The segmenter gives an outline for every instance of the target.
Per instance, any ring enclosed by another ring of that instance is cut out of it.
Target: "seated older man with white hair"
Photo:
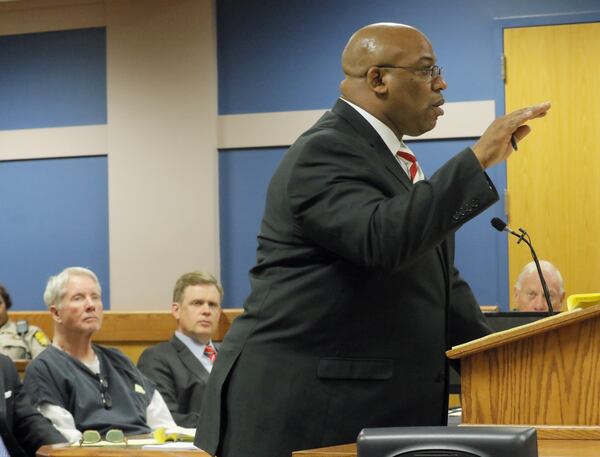
[[[71,267],[50,278],[43,296],[54,321],[54,342],[27,367],[24,383],[25,387],[34,404],[71,443],[80,439],[82,431],[92,429],[103,435],[110,429],[121,429],[125,435],[143,434],[159,427],[176,428],[175,423],[162,397],[153,383],[138,370],[129,358],[117,349],[103,347],[91,342],[93,334],[101,328],[103,313],[100,284],[96,275],[90,270],[79,267]]]

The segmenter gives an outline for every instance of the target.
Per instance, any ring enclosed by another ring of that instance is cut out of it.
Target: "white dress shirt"
[[[414,153],[405,145],[401,139],[398,139],[394,132],[385,124],[367,111],[343,98],[340,98],[357,111],[376,131],[382,139],[392,154],[399,163],[409,178],[411,177],[410,170],[411,162],[396,155],[396,151],[404,151],[416,157]],[[417,173],[413,182],[414,183],[426,179],[420,166],[417,161]]]

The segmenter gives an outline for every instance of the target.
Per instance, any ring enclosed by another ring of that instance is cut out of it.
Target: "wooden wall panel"
[[[531,234],[538,256],[556,264],[564,277],[567,294],[596,292],[600,291],[600,244],[596,243],[600,230],[600,153],[600,91],[596,90],[600,70],[600,23],[565,25],[506,29],[504,39],[506,62],[506,111],[549,100],[553,104],[547,117],[530,122],[533,132],[519,144],[519,150],[511,155],[507,163],[507,175],[509,198],[509,224],[514,228],[523,227]],[[518,245],[511,239],[509,243],[509,277],[511,290],[521,269],[531,258],[528,248],[524,244]]]

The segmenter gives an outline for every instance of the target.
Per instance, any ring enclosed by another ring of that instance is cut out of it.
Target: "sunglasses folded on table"
[[[86,430],[82,433],[82,437],[79,442],[74,444],[81,446],[127,446],[127,439],[121,429],[112,429],[107,431],[103,440],[100,433],[96,430]]]

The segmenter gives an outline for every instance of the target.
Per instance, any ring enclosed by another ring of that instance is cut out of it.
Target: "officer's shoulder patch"
[[[44,347],[48,346],[49,344],[49,340],[48,338],[42,330],[38,330],[34,333],[34,337],[39,344]]]

